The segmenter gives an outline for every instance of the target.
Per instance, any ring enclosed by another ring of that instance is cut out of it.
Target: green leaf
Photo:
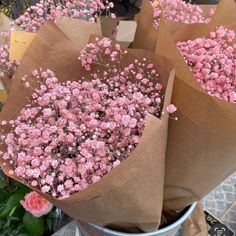
[[[15,235],[13,236],[18,236],[22,235],[23,236],[23,235],[27,236],[31,236],[33,235],[29,234],[25,228],[24,224],[22,222],[18,222],[17,226],[16,226],[12,232],[12,236]]]
[[[5,183],[3,179],[0,179],[0,189],[3,189],[5,187]]]
[[[44,231],[44,217],[35,217],[31,214],[28,212],[26,212],[23,218],[23,222],[26,229],[30,234],[35,236],[39,236],[43,235]]]
[[[20,205],[20,199],[21,201],[24,197],[26,192],[24,190],[20,190],[16,192],[11,195],[6,204],[5,209],[3,209],[3,210],[0,214],[0,218],[6,219],[9,215],[13,209],[14,208],[19,207]]]
[[[5,180],[3,172],[0,170],[0,189],[3,189],[5,186]]]
[[[48,214],[46,218],[46,223],[49,231],[51,232],[52,230],[52,222],[50,214]]]
[[[9,217],[11,217],[14,213],[17,207],[14,207],[9,214]],[[17,220],[18,220],[18,219],[17,218]]]

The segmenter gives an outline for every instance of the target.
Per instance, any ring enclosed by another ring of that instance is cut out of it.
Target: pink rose
[[[50,202],[37,193],[35,192],[31,192],[27,194],[26,193],[24,200],[22,200],[20,201],[21,205],[25,208],[26,211],[30,212],[33,216],[38,217],[40,217],[47,214],[52,210],[53,206]]]

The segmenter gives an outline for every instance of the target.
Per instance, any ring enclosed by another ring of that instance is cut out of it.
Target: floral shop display
[[[202,7],[187,3],[181,0],[152,2],[144,0],[137,24],[138,28],[132,48],[125,49],[112,39],[102,36],[101,25],[109,27],[102,32],[108,32],[120,20],[104,23],[99,17],[102,13],[114,17],[110,10],[115,6],[112,2],[99,0],[79,1],[68,0],[64,1],[40,1],[40,2],[28,8],[25,13],[11,23],[12,28],[6,29],[2,23],[0,55],[1,78],[8,79],[12,78],[10,93],[0,113],[0,166],[4,174],[0,174],[0,188],[3,193],[0,197],[0,233],[5,231],[17,234],[41,236],[50,235],[61,223],[62,212],[86,226],[90,223],[120,232],[137,233],[156,231],[160,227],[173,222],[194,207],[196,203],[227,177],[235,171],[236,167],[235,157],[236,147],[232,141],[236,134],[235,124],[236,120],[236,18],[231,14],[236,8],[234,0],[222,0],[216,10],[205,11]],[[9,59],[9,43],[12,29],[33,33],[35,37],[20,61],[14,61]]]

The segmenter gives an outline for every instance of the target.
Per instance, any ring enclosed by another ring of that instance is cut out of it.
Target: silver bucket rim
[[[115,236],[155,236],[158,234],[156,233],[161,234],[166,233],[179,226],[184,222],[186,221],[186,220],[191,214],[195,208],[197,203],[192,203],[194,204],[190,205],[186,212],[177,220],[171,224],[156,231],[145,233],[137,233],[139,234],[131,233],[124,233],[116,231],[106,228],[93,224],[90,223],[89,225],[90,225],[98,230],[102,231],[103,232],[112,234]]]

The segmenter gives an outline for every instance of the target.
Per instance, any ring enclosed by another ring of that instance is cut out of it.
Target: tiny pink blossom
[[[113,13],[110,14],[112,15],[110,15],[112,19],[115,19],[116,17],[117,16]]]
[[[172,104],[171,104],[166,107],[168,108],[166,108],[168,113],[173,113],[178,109]]]

